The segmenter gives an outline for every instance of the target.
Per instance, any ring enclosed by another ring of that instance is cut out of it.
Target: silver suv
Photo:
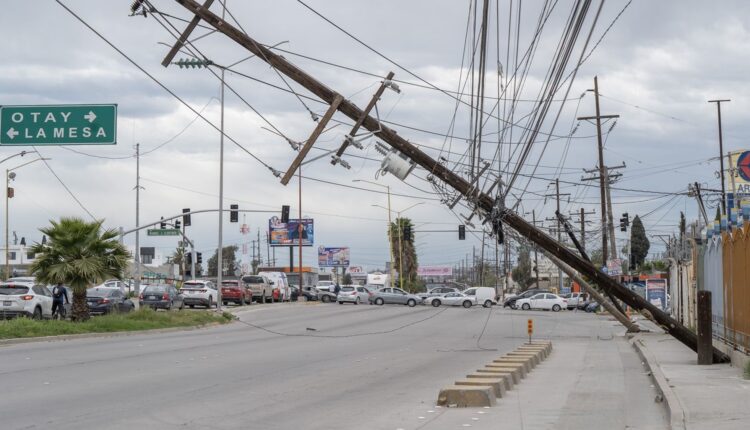
[[[254,299],[259,303],[265,303],[273,300],[273,289],[268,279],[260,275],[244,275],[241,280],[252,292],[253,301]]]

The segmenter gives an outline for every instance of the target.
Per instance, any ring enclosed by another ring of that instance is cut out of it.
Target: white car
[[[47,319],[52,317],[52,294],[45,286],[39,285],[35,285],[29,282],[5,282],[0,284],[0,318],[4,319],[22,316],[30,317],[34,319]]]
[[[434,307],[438,307],[442,305],[455,306],[462,306],[465,308],[470,308],[477,304],[476,296],[469,296],[459,292],[451,292],[442,295],[426,298],[423,303],[432,305]]]
[[[193,309],[195,305],[204,306],[209,309],[216,304],[218,295],[217,288],[213,282],[204,280],[190,280],[184,282],[180,292],[184,298],[184,304]]]
[[[462,292],[464,295],[471,296],[475,297],[476,301],[475,302],[476,304],[480,304],[484,307],[490,307],[497,304],[495,297],[495,289],[490,287],[473,287],[467,289]]]
[[[279,300],[284,301],[291,301],[291,289],[287,278],[285,272],[261,272],[260,275],[263,276],[269,280],[273,289],[279,289]]]
[[[556,312],[562,309],[567,309],[567,300],[561,297],[551,293],[539,293],[528,298],[520,299],[516,301],[516,307],[524,310],[537,309],[551,310]]]
[[[335,287],[335,283],[332,281],[328,280],[324,280],[322,281],[318,281],[315,287],[318,291],[333,292]]]
[[[94,287],[94,288],[99,289],[117,289],[126,296],[129,292],[129,286],[126,282],[119,280],[115,279],[111,279],[106,281],[101,284]]]
[[[342,304],[345,302],[353,303],[356,305],[360,303],[369,303],[370,299],[371,293],[366,287],[360,286],[349,285],[341,287],[341,288],[337,296],[337,303]]]

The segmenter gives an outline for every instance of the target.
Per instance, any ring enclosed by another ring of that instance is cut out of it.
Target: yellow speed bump
[[[438,397],[437,405],[441,406],[456,407],[477,407],[492,406],[496,405],[496,398],[494,389],[490,386],[485,385],[479,386],[453,385],[442,388]]]
[[[506,392],[506,388],[504,378],[466,378],[468,379],[457,380],[455,383],[456,386],[490,386],[494,390],[495,398],[502,398]]]

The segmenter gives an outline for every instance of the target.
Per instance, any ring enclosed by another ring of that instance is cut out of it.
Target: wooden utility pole
[[[434,178],[443,182],[465,196],[471,196],[480,216],[488,219],[502,222],[550,253],[637,310],[650,313],[656,321],[673,336],[697,352],[697,336],[669,315],[599,270],[590,263],[524,219],[515,212],[498,203],[488,194],[481,192],[472,195],[472,187],[468,181],[435,160],[389,127],[373,117],[368,115],[362,123],[362,127],[372,132],[393,148],[422,167],[431,172]],[[276,54],[212,12],[203,8],[194,0],[174,0],[201,19],[207,24],[228,37],[282,73],[289,77],[328,104],[333,103],[337,93],[284,58]],[[362,115],[362,110],[350,101],[343,100],[337,110],[356,122]],[[713,352],[714,361],[727,361],[729,357],[714,347]]]
[[[598,156],[600,188],[602,243],[602,250],[603,266],[606,266],[608,258],[607,241],[607,220],[605,179],[605,168],[603,152],[603,144],[601,124],[601,119],[608,119],[619,118],[619,115],[601,115],[598,86],[598,77],[594,76],[594,89],[589,91],[593,91],[595,96],[595,109],[596,115],[587,117],[579,117],[578,120],[596,120],[598,152]]]
[[[555,194],[551,195],[546,195],[546,197],[555,197],[556,201],[556,213],[560,213],[560,196],[563,195],[570,196],[569,192],[561,194],[559,188],[559,178],[556,178],[554,183],[555,185]],[[549,220],[553,220],[557,222],[557,241],[562,244],[562,236],[561,238],[562,227],[559,219],[555,218],[553,219],[547,219]],[[562,294],[563,283],[562,274],[562,269],[558,267],[558,294]]]
[[[720,162],[720,172],[722,199],[721,201],[722,205],[722,214],[727,215],[726,204],[725,179],[724,166],[723,138],[722,131],[721,108],[721,102],[730,102],[730,99],[718,99],[716,100],[709,100],[708,103],[716,103],[718,116],[718,122]]]

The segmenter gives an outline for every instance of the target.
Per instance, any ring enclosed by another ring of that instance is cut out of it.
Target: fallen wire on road
[[[403,329],[426,321],[436,317],[447,310],[449,308],[445,308],[425,318],[405,324],[401,326],[392,329],[374,332],[359,333],[344,335],[319,335],[303,333],[284,333],[272,330],[265,327],[237,319],[238,322],[274,335],[292,337],[303,337],[326,338],[348,338],[392,333]],[[309,327],[307,331],[311,331]]]

